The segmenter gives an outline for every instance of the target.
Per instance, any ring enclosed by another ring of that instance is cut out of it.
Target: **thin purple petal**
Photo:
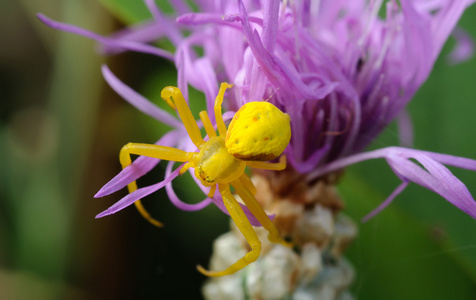
[[[173,180],[178,174],[180,169],[183,165],[178,168],[169,176],[164,180],[156,184],[138,189],[132,193],[131,193],[124,197],[109,208],[96,216],[96,218],[100,218],[109,215],[113,214],[129,206],[138,200],[143,198],[160,189]]]
[[[422,155],[414,156],[428,171],[435,179],[437,183],[433,186],[433,190],[439,194],[451,203],[472,217],[476,219],[476,203],[466,186],[444,166],[436,161],[428,157]]]
[[[443,164],[449,165],[469,170],[476,171],[476,160],[467,158],[432,152],[420,150],[403,148],[401,147],[388,147],[372,151],[360,153],[336,160],[319,168],[308,174],[307,178],[312,181],[321,176],[331,172],[339,170],[351,165],[367,160],[381,158],[386,158],[391,155],[395,155],[407,158],[412,157],[419,154],[427,156]]]
[[[113,40],[123,40],[145,44],[158,39],[165,36],[165,34],[163,26],[154,21],[146,21],[146,22],[129,27],[118,31],[107,37]],[[102,53],[107,54],[117,54],[128,50],[118,47],[114,47],[103,44],[101,50]]]
[[[172,43],[176,46],[183,40],[183,36],[178,28],[172,24],[164,18],[156,4],[155,0],[144,0],[145,3],[152,15],[157,24],[161,26],[164,31],[165,35],[170,39]]]
[[[180,16],[176,19],[177,23],[190,26],[206,24],[215,24],[225,26],[229,26],[237,29],[241,29],[239,25],[231,23],[229,20],[225,19],[227,17],[222,15],[213,13],[189,13]]]
[[[395,147],[391,147],[358,154],[337,160],[309,174],[308,180],[312,180],[327,173],[338,170],[355,163],[369,159],[386,158],[393,171],[401,178],[405,180],[412,181],[424,187],[437,193],[454,205],[472,217],[476,219],[476,203],[465,185],[458,179],[445,167],[441,164],[446,164],[476,171],[476,160],[418,150]],[[426,169],[424,169],[410,160],[411,158],[415,159],[421,163]]]
[[[278,30],[278,21],[280,2],[273,0],[265,0],[263,11],[263,45],[269,52],[273,53],[276,43],[277,36]]]
[[[207,13],[200,12],[198,13],[190,13],[184,14],[180,16],[176,19],[177,23],[192,26],[196,25],[213,24],[231,27],[236,29],[241,30],[242,27],[233,23],[241,20],[241,18],[235,14],[231,14]],[[249,22],[257,24],[261,26],[263,25],[263,20],[260,18],[249,16],[248,18]]]
[[[103,197],[110,194],[115,192],[123,188],[133,181],[134,181],[141,177],[147,173],[157,165],[160,161],[160,159],[153,158],[144,156],[140,156],[133,161],[131,165],[130,165],[125,168],[105,185],[96,193],[95,198]],[[177,140],[180,135],[180,131],[170,131],[155,143],[157,145],[169,146],[173,146],[177,141]]]
[[[316,166],[330,148],[331,147],[327,144],[310,155],[308,159],[302,162],[298,161],[295,160],[294,155],[290,155],[289,157],[289,161],[291,164],[296,170],[297,171],[302,174],[308,173],[313,170],[314,170]],[[288,149],[290,150],[288,151],[292,153],[292,149]],[[291,145],[287,147],[291,148]]]
[[[416,11],[412,3],[408,0],[402,0],[401,3],[403,13],[405,20],[403,23],[403,29],[405,41],[404,54],[406,61],[406,78],[404,78],[404,82],[413,82],[408,85],[420,85],[428,76],[436,57],[432,58],[430,54],[435,52],[434,50],[431,32],[431,20],[428,15],[421,14]]]
[[[455,64],[460,63],[469,59],[473,56],[474,50],[474,44],[473,40],[469,34],[460,27],[456,27],[452,35],[456,40],[456,44],[454,48],[447,58],[451,64]]]
[[[366,222],[384,209],[393,201],[395,197],[401,193],[407,186],[409,182],[407,181],[403,181],[392,193],[388,198],[375,209],[360,220],[363,222]]]
[[[144,97],[136,92],[126,85],[115,76],[106,65],[102,65],[102,72],[105,79],[111,87],[113,89],[128,102],[142,112],[158,120],[163,123],[173,127],[179,128],[183,128],[183,125],[180,121],[173,117],[168,113],[152,103]]]
[[[150,12],[155,20],[160,22],[162,19],[163,18],[161,13],[155,1],[156,0],[144,0],[144,2]]]
[[[444,44],[455,27],[457,23],[462,15],[466,7],[474,1],[467,1],[461,0],[459,1],[451,1],[439,11],[434,19],[432,31],[434,38],[434,50],[432,54],[433,56],[433,62],[437,58]]]
[[[46,25],[54,29],[64,31],[83,36],[96,41],[106,46],[112,47],[121,48],[132,51],[150,54],[165,58],[169,60],[173,61],[174,57],[172,53],[156,47],[131,41],[126,41],[108,38],[84,29],[79,27],[68,24],[63,23],[52,20],[42,14],[37,14],[37,17]]]
[[[412,147],[413,145],[413,128],[410,116],[406,109],[403,109],[397,117],[397,122],[398,134],[400,142],[401,147]]]
[[[278,64],[277,58],[272,56],[264,47],[257,31],[251,29],[248,19],[247,13],[241,0],[239,2],[239,9],[243,28],[243,32],[254,55],[254,57],[261,67],[267,78],[273,85],[276,88],[280,87],[282,92],[290,99],[295,99],[295,97],[291,97],[295,92],[303,96],[302,101],[305,98],[314,98],[316,95],[298,78],[292,73],[288,73],[282,69],[283,64]],[[287,71],[290,72],[289,68]]]
[[[195,211],[200,210],[206,207],[212,202],[210,198],[206,198],[200,202],[195,204],[189,204],[182,201],[181,201],[175,193],[172,186],[172,182],[169,182],[165,187],[169,199],[173,205],[182,210],[187,211]],[[170,176],[174,162],[169,162],[166,168],[165,175],[166,179],[169,175]],[[174,171],[175,172],[179,172],[180,168]]]

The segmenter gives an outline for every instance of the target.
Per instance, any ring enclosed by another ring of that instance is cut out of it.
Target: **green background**
[[[128,141],[155,142],[168,128],[132,108],[106,85],[100,73],[100,65],[106,62],[118,77],[156,103],[160,103],[159,92],[163,86],[176,84],[175,68],[172,64],[148,55],[128,53],[106,58],[97,53],[95,43],[80,37],[55,31],[41,24],[35,17],[36,12],[104,34],[110,33],[128,23],[133,23],[150,17],[142,1],[112,0],[92,1],[54,0],[40,1],[0,1],[0,35],[2,39],[0,50],[0,91],[2,96],[0,118],[0,299],[80,299],[89,298],[124,299],[201,299],[200,288],[203,278],[195,269],[196,264],[206,265],[211,252],[213,240],[228,229],[228,218],[212,206],[198,212],[182,212],[171,205],[162,191],[144,199],[145,206],[166,225],[162,230],[150,226],[132,208],[96,221],[94,216],[125,195],[126,190],[101,199],[92,199],[96,191],[119,171],[118,150]],[[389,195],[400,182],[383,160],[365,162],[350,167],[339,188],[347,207],[346,212],[358,223],[359,235],[346,254],[356,269],[357,276],[352,291],[358,299],[476,299],[476,222],[434,193],[412,184],[385,210],[367,223],[358,221]],[[452,67],[444,59],[454,42],[449,41],[429,78],[408,107],[414,126],[416,148],[476,159],[475,118],[476,103],[475,58]],[[196,201],[198,190],[186,177],[174,181],[177,194],[191,202]],[[393,123],[370,148],[374,149],[398,144],[396,127]],[[476,6],[468,8],[459,24],[476,38]],[[468,187],[476,195],[476,172],[451,169]],[[192,91],[192,109],[196,112],[204,107],[203,95]],[[165,167],[161,164],[139,184],[156,182]]]

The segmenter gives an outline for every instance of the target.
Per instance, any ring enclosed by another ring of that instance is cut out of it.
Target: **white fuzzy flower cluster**
[[[204,286],[203,291],[205,299],[241,300],[250,299],[276,300],[280,299],[307,300],[349,300],[353,299],[348,289],[354,278],[354,269],[341,255],[344,248],[358,234],[354,223],[348,218],[341,214],[335,218],[329,209],[317,204],[312,210],[306,212],[298,222],[296,227],[300,234],[305,240],[298,250],[267,242],[267,232],[261,228],[256,228],[263,245],[262,256],[254,263],[233,275],[210,279]],[[213,255],[211,259],[211,269],[221,269],[242,256],[248,251],[246,242],[232,223],[232,230],[218,238],[215,242]]]

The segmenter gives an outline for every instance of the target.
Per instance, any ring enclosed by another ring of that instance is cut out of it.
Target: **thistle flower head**
[[[393,120],[398,116],[427,77],[443,45],[467,4],[463,2],[434,1],[430,4],[423,1],[401,1],[399,6],[396,1],[388,1],[383,8],[383,1],[326,1],[316,2],[306,1],[289,3],[276,1],[262,1],[263,5],[254,6],[254,2],[224,2],[213,11],[184,14],[176,20],[194,31],[177,50],[176,59],[180,79],[199,89],[204,85],[211,86],[219,77],[235,83],[235,93],[229,100],[229,108],[235,110],[246,102],[266,99],[281,108],[291,116],[293,137],[287,153],[294,168],[301,173],[306,173],[329,162],[361,151]],[[192,47],[201,46],[205,51],[204,57],[196,58]],[[197,70],[204,66],[202,73],[197,84]],[[379,17],[379,10],[385,10],[386,18]]]
[[[208,112],[212,124],[217,124],[218,115],[214,109],[215,97],[218,93],[218,82],[230,82],[235,86],[224,102],[226,110],[223,117],[226,121],[247,102],[268,101],[290,116],[292,137],[289,145],[285,152],[294,170],[310,182],[320,177],[366,159],[385,158],[402,182],[377,211],[392,201],[412,181],[439,194],[476,219],[476,204],[466,187],[442,164],[451,165],[476,171],[476,160],[398,147],[385,148],[371,152],[361,153],[390,122],[397,119],[401,129],[401,141],[411,141],[410,125],[404,108],[427,78],[445,42],[453,31],[464,10],[472,1],[431,0],[369,1],[360,0],[348,1],[325,0],[321,1],[196,1],[200,12],[193,12],[175,1],[176,15],[166,16],[159,11],[152,0],[144,0],[155,20],[141,26],[107,38],[70,25],[61,24],[40,16],[45,23],[53,27],[86,36],[100,42],[109,53],[127,50],[148,53],[174,61],[178,72],[177,85],[187,100],[189,85],[205,94]],[[142,111],[173,127],[173,134],[166,135],[158,142],[162,145],[173,146],[189,152],[193,145],[177,120],[151,104],[122,83],[105,67],[103,73],[111,87]],[[146,157],[140,157],[100,191],[97,196],[103,196],[125,186],[150,170],[158,162]],[[465,34],[459,29],[460,45],[452,55],[453,62],[463,59],[472,52]],[[174,54],[147,44],[161,37],[168,38],[177,48]],[[165,186],[173,203],[177,200],[167,181],[147,189],[148,193]],[[181,208],[189,210],[202,208],[205,204],[191,205],[179,204]],[[197,54],[196,47],[203,49],[203,55]],[[223,202],[215,199],[215,203],[223,208]]]
[[[365,158],[386,158],[395,173],[402,179],[402,183],[383,204],[387,204],[411,181],[433,190],[470,215],[476,218],[476,205],[463,183],[456,179],[442,164],[448,164],[475,170],[475,161],[469,159],[468,164],[458,164],[458,158],[409,149],[394,147],[367,154],[359,154],[391,121],[398,119],[402,143],[411,143],[411,127],[404,108],[427,78],[443,46],[464,10],[473,1],[403,1],[365,1],[298,1],[294,2],[264,1],[260,3],[239,1],[222,3],[210,11],[186,14],[177,18],[177,22],[191,29],[192,33],[177,49],[176,59],[179,77],[184,83],[206,91],[202,86],[212,86],[219,77],[235,84],[235,93],[228,100],[229,109],[235,110],[245,103],[260,100],[270,101],[290,115],[293,135],[286,152],[292,166],[298,173],[306,174],[309,181]],[[466,37],[452,54],[453,60],[463,59],[470,53]],[[196,57],[192,47],[203,46],[204,57]],[[196,75],[200,68],[203,75],[197,83]],[[425,167],[415,163],[410,159],[415,159]],[[383,10],[385,17],[380,17],[379,12]]]

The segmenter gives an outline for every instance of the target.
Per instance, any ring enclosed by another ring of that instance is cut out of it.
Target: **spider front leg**
[[[242,258],[225,270],[216,272],[205,270],[202,266],[197,266],[198,270],[204,275],[212,277],[217,277],[232,274],[242,269],[251,263],[256,261],[260,254],[261,248],[261,243],[257,235],[245,214],[237,201],[231,193],[228,184],[219,184],[218,187],[223,199],[225,205],[232,219],[251,247],[251,251],[249,252]]]
[[[215,117],[219,134],[220,136],[224,136],[226,135],[227,129],[222,116],[222,105],[225,92],[227,88],[231,88],[233,85],[226,83],[221,83],[219,91],[217,96],[215,100],[214,111],[215,113]]]
[[[210,120],[206,111],[201,111],[199,114],[200,118],[202,121],[204,127],[209,138],[216,137],[216,133],[212,124]]]
[[[120,161],[123,169],[130,165],[132,163],[130,155],[133,154],[146,156],[164,160],[167,160],[180,162],[184,162],[189,160],[189,155],[187,152],[177,149],[169,147],[157,145],[149,144],[132,143],[128,143],[121,149],[120,154]],[[138,210],[141,215],[148,221],[152,224],[158,227],[163,227],[163,224],[151,217],[149,213],[145,209],[140,200],[135,201],[134,204]],[[137,190],[136,180],[128,184],[128,188],[129,194]]]
[[[175,87],[169,86],[164,88],[161,92],[161,96],[171,107],[176,108],[182,121],[189,136],[198,149],[204,142],[201,136],[200,130],[193,116],[191,111],[184,98],[180,90]]]
[[[270,220],[268,216],[264,210],[258,202],[252,193],[243,183],[241,178],[231,183],[234,188],[236,192],[241,198],[245,204],[253,214],[263,227],[269,231],[268,239],[272,242],[281,244],[285,246],[292,246],[292,244],[285,241],[280,237],[279,232],[274,223]]]

